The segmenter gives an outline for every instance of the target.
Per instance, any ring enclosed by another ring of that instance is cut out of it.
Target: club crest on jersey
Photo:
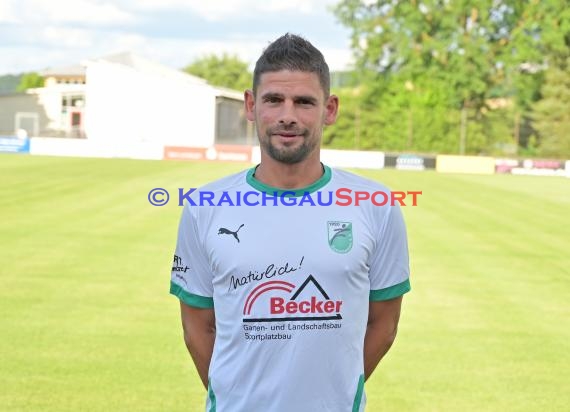
[[[353,240],[352,223],[350,222],[332,221],[327,222],[328,234],[328,241],[330,248],[334,251],[338,253],[346,253],[350,251],[353,244]]]

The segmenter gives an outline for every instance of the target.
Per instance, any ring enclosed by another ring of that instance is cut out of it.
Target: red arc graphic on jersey
[[[287,282],[281,281],[270,281],[259,285],[251,291],[245,303],[244,308],[243,315],[249,315],[251,311],[253,305],[257,298],[266,292],[273,290],[282,290],[290,293],[295,289],[295,285]]]

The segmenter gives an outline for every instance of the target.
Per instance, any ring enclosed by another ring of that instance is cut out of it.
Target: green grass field
[[[38,157],[0,154],[0,411],[203,411],[205,395],[183,343],[176,299],[168,294],[170,269],[180,209],[174,202],[164,207],[152,207],[147,200],[148,190],[161,186],[174,193],[178,187],[191,188],[247,166],[242,164],[225,164]],[[570,409],[570,179],[514,176],[470,176],[384,170],[358,172],[381,181],[396,190],[423,190],[417,207],[404,207],[410,241],[413,292],[406,295],[397,342],[366,385],[369,411],[561,411]]]

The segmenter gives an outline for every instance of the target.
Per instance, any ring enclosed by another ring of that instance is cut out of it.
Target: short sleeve
[[[213,276],[205,254],[203,241],[200,241],[196,216],[188,205],[185,205],[182,214],[178,230],[177,243],[172,266],[170,288],[170,293],[176,296],[184,303],[190,306],[201,308],[213,308],[214,304],[213,299],[213,289],[212,280]]]
[[[409,278],[410,274],[408,244],[405,224],[401,210],[398,204],[389,207],[377,232],[375,253],[370,262],[370,301],[380,301],[392,299],[400,296],[411,290]]]

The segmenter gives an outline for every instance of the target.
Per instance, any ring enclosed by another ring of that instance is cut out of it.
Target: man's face
[[[268,72],[261,75],[255,97],[252,91],[246,91],[245,96],[246,111],[248,120],[255,121],[258,135],[262,150],[275,160],[287,164],[295,164],[304,160],[312,153],[319,149],[324,125],[333,124],[336,119],[338,107],[338,98],[334,95],[326,99],[318,77],[315,73],[283,70],[275,72]]]

